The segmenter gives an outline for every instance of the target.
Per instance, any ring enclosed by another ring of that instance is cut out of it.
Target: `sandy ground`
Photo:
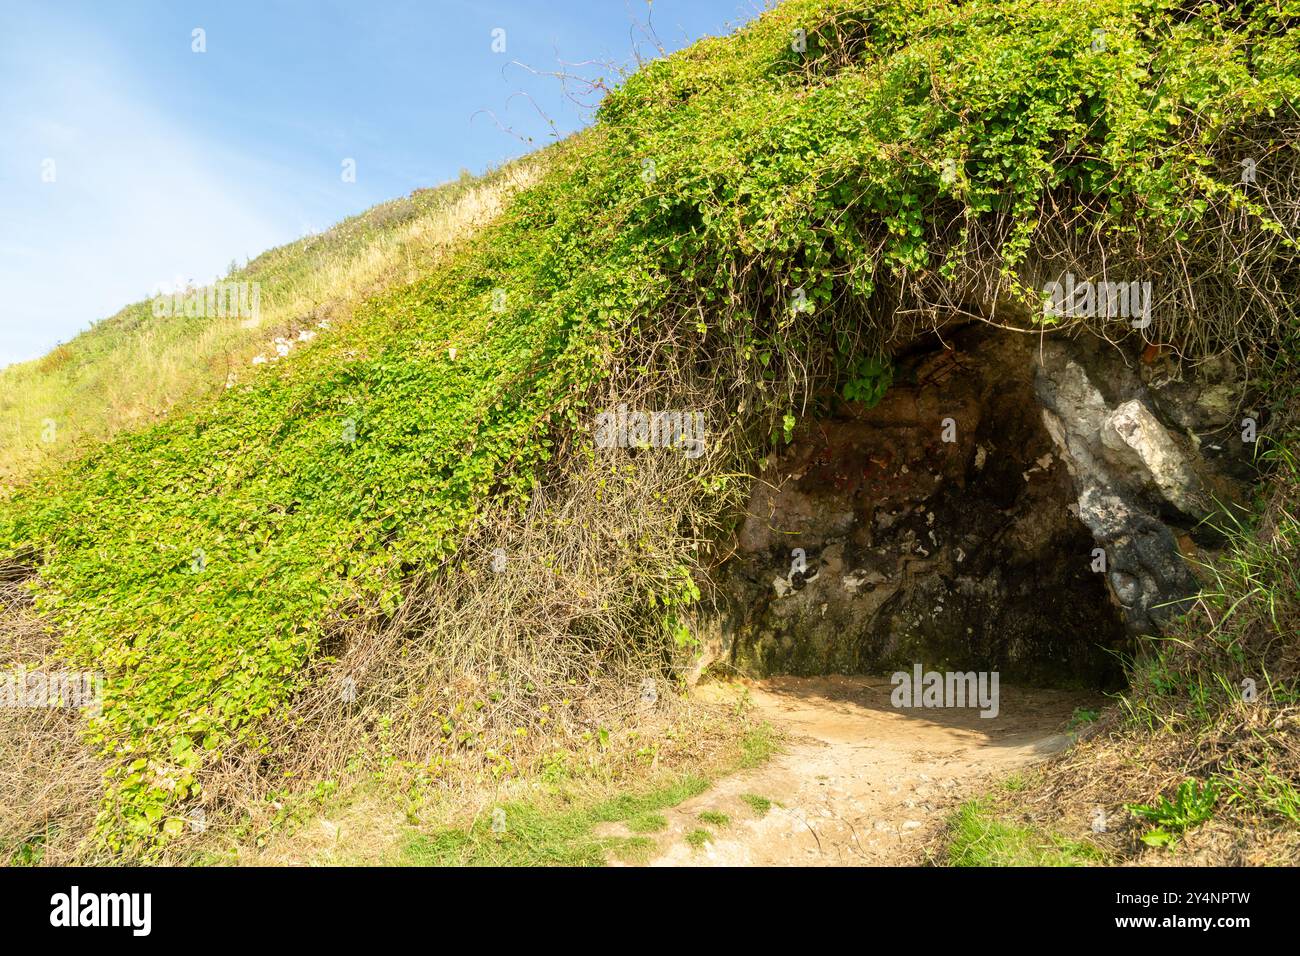
[[[665,812],[669,826],[651,837],[659,844],[649,863],[658,866],[689,865],[903,865],[924,863],[925,833],[940,824],[950,810],[990,781],[1057,751],[1069,742],[1062,730],[1076,706],[1097,704],[1094,697],[1076,693],[1001,687],[1001,711],[996,718],[981,718],[977,709],[895,709],[890,702],[891,685],[886,679],[863,677],[778,678],[748,685],[755,712],[788,737],[784,751],[761,767],[724,778],[703,794]],[[741,795],[760,795],[773,803],[761,818]],[[713,835],[703,847],[690,846],[685,835],[704,827]],[[699,813],[717,811],[731,819],[725,826],[700,822]],[[737,691],[705,688],[704,693],[725,694]]]

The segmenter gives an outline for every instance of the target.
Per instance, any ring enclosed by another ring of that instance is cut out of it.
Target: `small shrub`
[[[1168,846],[1175,842],[1178,835],[1212,818],[1219,795],[1217,785],[1213,782],[1202,783],[1189,779],[1179,786],[1172,801],[1162,795],[1153,804],[1130,804],[1125,807],[1138,818],[1157,825],[1143,836],[1142,841],[1152,846]]]

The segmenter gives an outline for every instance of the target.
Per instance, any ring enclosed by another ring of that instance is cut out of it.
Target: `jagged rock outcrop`
[[[1104,351],[1096,342],[1045,342],[1038,353],[1035,388],[1046,427],[1070,472],[1077,495],[1078,515],[1104,553],[1106,579],[1131,632],[1156,633],[1164,622],[1187,609],[1187,600],[1198,588],[1188,559],[1196,548],[1191,531],[1208,540],[1214,538],[1213,523],[1207,521],[1223,503],[1239,499],[1244,489],[1198,454],[1198,440],[1181,436],[1158,418],[1155,404],[1138,371],[1113,348]],[[1207,420],[1189,413],[1176,421]]]

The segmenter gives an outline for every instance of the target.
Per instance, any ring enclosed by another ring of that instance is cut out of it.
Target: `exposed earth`
[[[887,678],[834,676],[811,678],[782,677],[739,685],[715,685],[698,688],[705,695],[746,694],[757,714],[786,736],[784,751],[759,768],[730,775],[704,793],[664,812],[669,825],[651,838],[658,844],[649,865],[905,865],[925,863],[926,835],[982,783],[1049,756],[1067,744],[1066,726],[1076,706],[1097,706],[1097,697],[1082,692],[1001,687],[1001,711],[995,719],[981,718],[976,708],[896,709],[890,704],[891,685]],[[688,835],[703,829],[711,833],[708,842],[688,842]],[[753,796],[772,802],[765,814],[754,807]]]

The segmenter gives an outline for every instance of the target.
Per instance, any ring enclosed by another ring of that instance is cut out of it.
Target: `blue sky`
[[[655,36],[648,36],[645,0],[350,2],[63,2],[6,0],[0,42],[0,366],[41,355],[101,318],[179,278],[206,282],[228,266],[381,202],[455,177],[462,168],[476,173],[542,144],[590,123],[590,110],[570,101],[557,78],[543,74],[596,61],[624,66],[706,36],[725,33],[757,14],[760,0],[656,0],[649,16]],[[356,182],[343,182],[343,162],[355,160]],[[504,30],[505,53],[492,51],[495,29]],[[202,29],[206,52],[193,52],[195,29]],[[591,73],[600,66],[580,65],[567,70]]]

